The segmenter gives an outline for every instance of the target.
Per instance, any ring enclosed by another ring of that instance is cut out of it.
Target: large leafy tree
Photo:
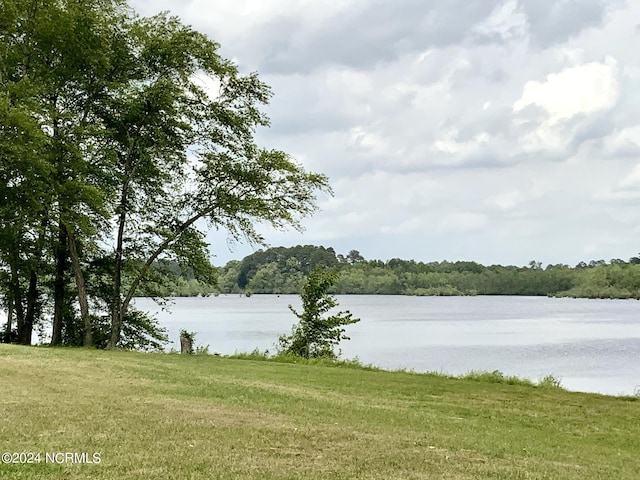
[[[40,309],[38,289],[38,273],[41,268],[45,236],[47,206],[49,199],[45,180],[49,174],[48,164],[41,159],[38,154],[44,139],[37,125],[32,120],[23,106],[13,105],[10,95],[0,96],[0,264],[1,300],[9,313],[4,337],[5,341],[15,340],[24,343],[31,343],[31,334]]]
[[[0,81],[10,114],[24,113],[24,126],[28,122],[36,128],[8,132],[2,142],[8,146],[19,144],[25,132],[38,132],[42,138],[38,148],[29,152],[13,152],[5,157],[6,164],[14,163],[24,170],[33,157],[42,165],[38,173],[31,171],[22,178],[31,190],[29,197],[37,200],[33,209],[24,212],[24,218],[34,219],[39,216],[37,242],[31,252],[23,252],[35,268],[30,273],[24,334],[17,332],[21,343],[30,343],[31,321],[28,308],[42,298],[42,291],[50,287],[53,300],[53,345],[61,342],[65,307],[69,302],[69,255],[74,270],[80,308],[85,324],[84,343],[91,343],[91,329],[77,242],[84,240],[88,243],[95,240],[95,232],[102,229],[107,212],[105,171],[92,153],[100,135],[100,125],[96,124],[95,107],[110,85],[117,80],[120,71],[115,52],[126,44],[119,38],[116,24],[123,19],[123,4],[116,0],[91,0],[84,2],[29,0],[6,0],[0,8],[0,35],[4,49],[0,50],[2,70]],[[14,189],[17,176],[13,175],[10,188]]]
[[[216,43],[170,16],[141,18],[117,0],[72,1],[5,0],[0,7],[0,115],[7,119],[0,132],[4,202],[0,249],[2,300],[16,316],[23,343],[27,343],[43,290],[53,304],[53,343],[75,338],[80,324],[82,343],[114,347],[144,343],[144,331],[159,339],[159,331],[130,306],[142,282],[153,274],[151,266],[159,260],[175,260],[190,267],[199,278],[214,280],[204,236],[206,228],[226,228],[234,238],[244,237],[253,242],[265,243],[256,226],[260,221],[276,228],[300,228],[301,219],[315,210],[315,191],[330,191],[326,176],[307,172],[284,152],[261,148],[254,142],[255,129],[269,125],[260,108],[269,101],[270,89],[254,74],[242,75],[234,64],[220,57]],[[21,222],[12,222],[11,215],[21,201]],[[69,302],[72,291],[77,301]]]
[[[137,48],[131,51],[131,78],[104,103],[102,119],[109,132],[119,193],[116,207],[116,231],[110,348],[117,347],[121,328],[132,299],[154,262],[160,258],[177,260],[193,267],[196,274],[210,280],[211,271],[201,228],[205,224],[215,228],[226,228],[234,238],[242,236],[253,242],[264,242],[255,227],[257,222],[265,222],[276,228],[300,227],[300,219],[314,211],[315,190],[330,190],[325,176],[306,172],[284,152],[259,148],[254,141],[255,128],[268,125],[268,120],[258,109],[269,100],[270,90],[254,73],[243,77],[234,65],[218,56],[218,45],[175,19],[160,15],[152,18],[139,20],[132,25],[131,34]],[[216,85],[215,91],[207,91],[204,85]],[[123,274],[128,278],[127,287],[123,290]]]

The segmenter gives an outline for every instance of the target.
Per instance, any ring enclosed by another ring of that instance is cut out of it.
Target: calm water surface
[[[362,321],[347,328],[352,340],[341,343],[342,357],[357,357],[363,362],[390,369],[406,368],[421,372],[432,371],[461,374],[474,370],[499,370],[506,374],[538,380],[548,374],[558,377],[566,389],[614,394],[633,394],[640,381],[640,302],[633,300],[604,300],[558,299],[539,297],[425,297],[352,295],[338,297],[340,308],[349,310]],[[197,332],[196,345],[209,345],[210,352],[229,354],[257,349],[273,351],[278,335],[288,332],[297,319],[286,306],[300,307],[299,297],[291,295],[255,295],[247,298],[237,295],[223,295],[216,297],[175,299],[170,313],[162,310],[150,299],[136,298],[137,307],[156,313],[161,324],[167,328],[176,349],[180,328]]]

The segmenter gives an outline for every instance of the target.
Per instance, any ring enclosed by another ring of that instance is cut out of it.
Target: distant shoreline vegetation
[[[582,262],[574,266],[560,264],[543,266],[541,262],[533,261],[522,267],[497,265],[485,266],[472,261],[420,262],[395,258],[387,261],[366,259],[355,249],[345,255],[337,254],[332,247],[306,245],[291,247],[276,247],[258,251],[240,260],[233,260],[218,269],[217,285],[207,284],[197,280],[191,271],[181,269],[177,263],[165,262],[156,264],[157,271],[162,272],[162,280],[148,283],[143,289],[142,296],[192,296],[218,294],[299,294],[304,276],[319,265],[334,269],[340,274],[331,294],[345,294],[444,296],[494,295],[543,296],[585,298],[640,299],[640,258],[634,257],[626,261],[619,259]]]

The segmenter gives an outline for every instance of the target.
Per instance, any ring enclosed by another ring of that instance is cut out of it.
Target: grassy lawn
[[[67,479],[353,479],[640,479],[640,403],[635,399],[566,392],[558,389],[452,379],[429,375],[198,356],[37,348],[0,345],[0,452],[41,452],[40,464],[0,464],[0,479],[62,478]],[[46,453],[67,452],[99,454],[100,463],[46,463]]]

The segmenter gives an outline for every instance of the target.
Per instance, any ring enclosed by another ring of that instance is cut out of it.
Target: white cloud
[[[489,17],[484,21],[475,27],[474,31],[483,35],[499,35],[503,40],[507,40],[520,37],[524,37],[528,31],[528,25],[526,15],[516,0],[508,0],[496,7]]]
[[[468,258],[486,263],[525,264],[533,258],[550,263],[572,263],[593,258],[627,258],[638,251],[634,230],[640,223],[640,130],[637,113],[640,109],[640,60],[633,48],[640,36],[636,28],[640,14],[640,3],[603,0],[560,2],[552,0],[508,0],[380,3],[367,0],[343,0],[322,3],[309,0],[183,0],[131,0],[146,15],[166,8],[221,43],[224,56],[238,58],[242,71],[258,71],[276,94],[267,110],[273,128],[257,132],[260,144],[290,152],[308,169],[329,174],[336,196],[320,199],[321,212],[305,222],[305,234],[264,232],[271,244],[322,243],[386,258],[401,257],[427,260]]]
[[[187,2],[184,12],[187,17],[215,27],[234,36],[239,36],[247,32],[247,29],[277,18],[292,18],[309,28],[327,21],[349,8],[353,8],[363,1],[345,0],[335,0],[325,3],[321,3],[311,0],[218,0],[214,4],[206,0],[192,0]],[[165,1],[165,3],[174,7],[176,2]]]
[[[485,226],[487,219],[486,215],[472,212],[457,212],[455,213],[447,214],[441,221],[439,225],[439,230],[445,233],[449,233],[453,232],[458,233],[464,233],[478,230]]]
[[[539,106],[549,114],[549,126],[553,126],[561,120],[569,119],[578,114],[588,114],[612,108],[617,101],[619,94],[617,75],[617,61],[612,57],[608,56],[603,63],[593,62],[567,68],[558,73],[548,74],[544,82],[530,81],[525,84],[522,96],[513,106],[514,112],[520,112],[526,107],[532,105]]]
[[[221,83],[219,79],[207,76],[202,73],[198,73],[191,77],[192,82],[202,89],[209,97],[213,100],[219,97],[221,93]]]
[[[640,157],[640,125],[626,128],[614,132],[603,140],[603,152],[610,156],[630,154],[637,157]]]
[[[388,148],[387,142],[379,136],[374,133],[368,131],[361,127],[353,127],[349,133],[349,145],[353,148],[367,152],[380,155],[385,153]]]
[[[485,200],[485,205],[492,207],[496,207],[501,210],[511,210],[518,206],[522,201],[524,197],[523,193],[519,190],[511,189],[492,196]]]
[[[454,127],[445,132],[442,138],[435,141],[434,146],[436,150],[449,154],[460,154],[467,155],[476,151],[488,144],[491,138],[486,132],[483,132],[475,135],[468,141],[457,141],[458,131]]]
[[[632,171],[632,172],[621,180],[620,185],[622,187],[640,187],[640,165],[637,165]]]
[[[326,91],[322,92],[335,103],[333,107],[342,111],[354,118],[365,118],[371,114],[371,107],[370,103],[376,92],[372,76],[364,72],[353,69],[341,68],[329,68],[324,73],[324,80],[326,87]]]
[[[586,119],[596,114],[613,109],[618,101],[620,93],[618,76],[619,72],[617,61],[608,55],[603,62],[591,62],[564,68],[560,72],[547,75],[545,81],[529,81],[525,84],[521,98],[513,104],[514,122],[522,131],[519,137],[519,146],[525,153],[538,154],[545,151],[568,157],[568,150],[575,134]],[[564,49],[561,57],[565,57],[567,53]]]

